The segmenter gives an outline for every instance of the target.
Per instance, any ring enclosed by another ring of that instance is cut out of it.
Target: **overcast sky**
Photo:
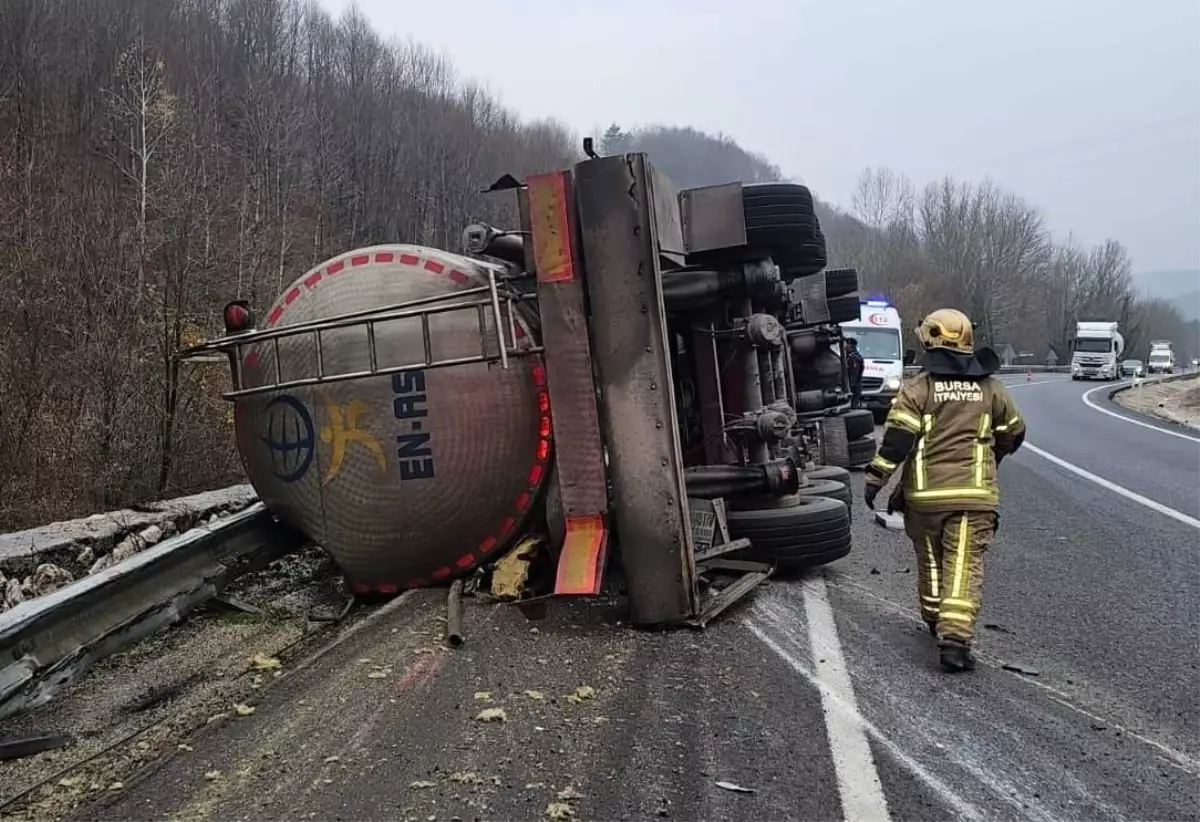
[[[605,0],[589,3],[556,0],[412,2],[357,0],[357,5],[384,35],[411,37],[447,54],[468,75],[527,117],[555,117],[585,134],[616,122],[623,126],[659,123],[727,133],[747,148],[761,152],[829,201],[848,206],[857,177],[867,166],[887,166],[922,183],[947,174],[975,182],[988,176],[1040,206],[1057,234],[1073,233],[1088,244],[1114,237],[1130,248],[1137,270],[1200,268],[1200,0],[1026,0],[951,2],[932,0],[823,0]],[[337,13],[353,0],[320,0]]]

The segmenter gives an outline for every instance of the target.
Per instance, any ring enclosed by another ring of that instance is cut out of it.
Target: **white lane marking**
[[[1052,383],[1064,382],[1067,380],[1059,378],[1061,379],[1051,379],[1028,382],[1021,382],[1005,383],[1005,385],[1008,389],[1025,386],[1031,386]]]
[[[836,689],[826,676],[809,669],[802,661],[753,621],[747,619],[743,622],[760,641],[820,693],[827,720],[827,732],[832,750],[836,751],[832,720],[835,712],[853,719],[855,736],[868,735],[892,757],[953,809],[957,818],[964,820],[982,820],[986,818],[980,809],[961,797],[953,790],[905,752],[879,729],[860,714],[852,691],[844,692]],[[874,779],[884,817],[855,816],[851,811],[835,754],[834,763],[843,805],[843,818],[847,820],[878,818],[889,818],[872,756],[869,769],[854,773],[854,778],[862,778],[864,774]],[[824,597],[825,609],[829,608],[827,597]],[[806,612],[808,607],[808,596],[805,592]],[[869,744],[866,748],[867,755],[871,757]]]
[[[824,661],[815,667],[817,680],[824,686],[821,690],[827,735],[842,803],[843,817],[848,820],[889,820],[890,816],[871,748],[865,732],[841,646],[823,577],[804,581],[803,596],[813,659]]]
[[[1200,520],[1148,498],[1066,461],[1026,441],[1021,450],[1028,450],[1075,474],[1123,497],[1194,528],[1200,529]]]
[[[1122,385],[1130,384],[1128,380],[1112,385],[1103,385],[1089,390],[1082,395],[1082,400],[1084,404],[1093,410],[1128,423],[1152,430],[1164,434],[1200,444],[1200,438],[1141,421],[1104,408],[1092,401],[1091,395],[1098,391],[1105,390],[1111,390]]]

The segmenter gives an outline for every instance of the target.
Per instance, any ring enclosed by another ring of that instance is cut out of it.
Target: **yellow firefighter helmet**
[[[919,339],[925,349],[940,348],[971,355],[974,351],[973,326],[969,318],[963,313],[954,309],[939,309],[925,317],[918,330]]]

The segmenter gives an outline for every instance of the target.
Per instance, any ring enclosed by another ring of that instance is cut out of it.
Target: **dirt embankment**
[[[1200,429],[1200,375],[1184,379],[1162,382],[1144,383],[1121,392],[1116,395],[1117,402],[1130,410],[1152,415],[1174,423]]]

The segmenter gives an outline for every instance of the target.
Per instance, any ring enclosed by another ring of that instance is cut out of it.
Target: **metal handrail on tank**
[[[375,376],[383,376],[419,369],[424,370],[469,364],[498,362],[507,370],[510,357],[524,357],[543,353],[540,345],[518,347],[514,304],[534,297],[513,293],[500,294],[494,271],[488,270],[488,284],[448,294],[422,298],[267,330],[251,330],[233,334],[179,351],[173,356],[176,361],[207,361],[207,355],[225,353],[230,360],[234,389],[222,394],[223,399],[232,400],[286,389],[327,384]],[[429,318],[434,315],[467,310],[476,311],[481,351],[476,355],[438,359],[433,357]],[[379,368],[374,327],[381,323],[420,317],[424,359],[400,365]],[[325,373],[322,337],[324,331],[365,326],[367,332],[369,368],[332,375]],[[279,340],[303,334],[312,335],[316,346],[317,376],[284,380],[280,371]],[[274,381],[263,385],[242,387],[242,360],[245,347],[271,343],[274,356]],[[490,312],[495,323],[497,352],[489,352],[487,317]],[[501,300],[506,304],[507,312],[501,311]],[[483,299],[468,300],[468,298],[485,295]]]

